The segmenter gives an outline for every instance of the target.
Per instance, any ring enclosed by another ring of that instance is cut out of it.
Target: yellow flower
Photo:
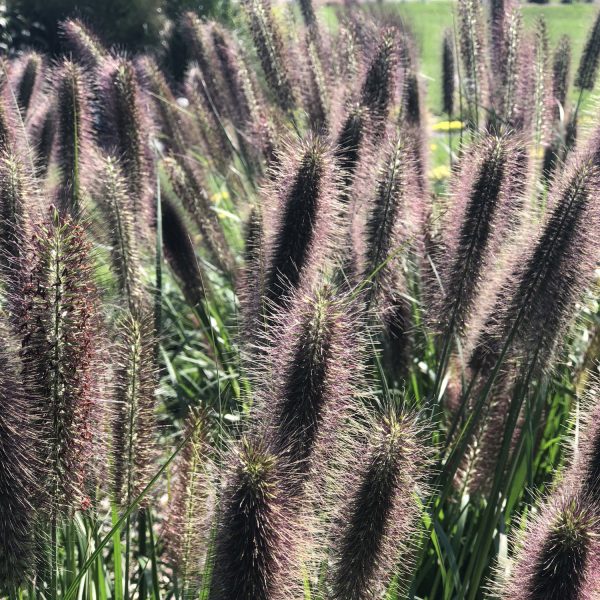
[[[213,204],[217,205],[223,201],[225,201],[229,200],[229,195],[228,191],[225,189],[216,193],[211,196],[211,200]]]
[[[430,145],[430,150],[433,151],[437,150],[437,144],[433,143],[431,144]]]
[[[449,167],[446,165],[441,165],[434,168],[430,171],[430,177],[435,180],[440,181],[448,178],[451,172]]]
[[[444,132],[452,131],[461,130],[464,126],[462,122],[457,120],[451,121],[441,121],[433,125],[432,130],[435,131],[446,131]]]

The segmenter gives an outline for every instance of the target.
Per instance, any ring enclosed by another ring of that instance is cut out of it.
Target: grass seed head
[[[109,156],[104,158],[103,165],[100,171],[95,194],[96,200],[102,210],[108,225],[109,241],[111,247],[112,269],[117,279],[119,291],[123,300],[132,312],[136,312],[139,307],[143,295],[142,280],[142,271],[135,228],[136,213],[132,197],[128,194],[127,184],[117,160]]]
[[[59,208],[62,214],[68,214],[75,218],[79,217],[83,208],[84,193],[83,182],[86,169],[83,164],[91,159],[90,114],[88,84],[84,71],[77,65],[69,60],[63,60],[56,71],[57,134],[56,156],[60,171],[60,180],[57,199]]]
[[[157,386],[157,373],[155,361],[156,343],[153,317],[149,310],[136,315],[126,312],[119,318],[116,329],[118,333],[114,349],[114,362],[116,366],[114,373],[112,439],[111,447],[113,468],[112,477],[112,492],[114,501],[126,508],[142,491],[153,476],[155,467],[156,441],[155,395]]]
[[[24,167],[14,154],[6,153],[0,156],[0,262],[5,275],[11,278],[11,271],[19,270],[18,265],[20,256],[25,243],[28,238],[30,214],[36,207],[27,205],[32,201],[32,195]]]
[[[27,123],[27,136],[33,155],[33,161],[37,176],[43,180],[47,173],[50,162],[51,155],[53,150],[57,127],[57,123],[55,107],[55,99],[51,96],[44,96],[37,105],[32,107],[29,116]]]
[[[295,92],[293,88],[285,59],[285,51],[282,35],[273,17],[271,3],[267,0],[244,0],[244,4],[248,17],[250,29],[256,51],[268,84],[279,107],[285,112],[291,112],[296,106]]]
[[[240,54],[240,49],[229,32],[217,23],[213,23],[211,29],[211,35],[216,57],[226,87],[227,103],[230,118],[235,125],[243,130],[249,126],[255,118],[258,107],[257,100],[252,81]]]
[[[375,123],[374,132],[381,129],[387,118],[394,99],[395,80],[398,63],[397,49],[398,35],[396,29],[390,28],[381,32],[381,40],[369,65],[361,88],[361,104],[367,108]]]
[[[70,51],[74,60],[86,67],[92,69],[99,67],[101,63],[106,56],[106,50],[98,39],[84,23],[78,19],[69,19],[60,24],[61,34],[65,44]]]
[[[598,518],[589,502],[585,498],[565,492],[556,492],[540,509],[540,513],[530,521],[525,537],[520,542],[512,571],[502,590],[502,598],[506,600],[592,600],[596,595],[594,588],[598,585],[596,569],[599,556],[597,548]]]
[[[44,74],[44,60],[40,54],[32,52],[25,55],[21,60],[22,64],[15,90],[16,99],[23,118],[26,119],[30,106],[34,105],[39,98],[37,97],[43,84]]]
[[[476,368],[488,368],[498,360],[507,339],[511,342],[509,355],[524,357],[536,361],[537,367],[543,370],[550,368],[563,333],[570,323],[574,306],[591,280],[597,258],[595,234],[600,216],[594,201],[598,191],[598,167],[593,163],[597,145],[593,140],[588,146],[572,157],[559,178],[555,179],[549,198],[549,214],[543,227],[527,248],[523,249],[514,257],[512,269],[490,315],[488,322],[479,335],[471,360],[471,365]]]
[[[0,352],[0,591],[8,596],[14,588],[23,583],[31,573],[33,554],[33,528],[40,471],[40,465],[33,442],[38,434],[35,425],[35,405],[32,397],[25,392],[21,376],[21,366],[15,348],[16,341],[11,334],[8,326],[2,321],[0,328],[2,335],[2,345]]]
[[[338,188],[334,173],[331,152],[326,141],[321,138],[311,136],[288,148],[278,173],[267,192],[269,216],[269,223],[266,259],[266,301],[280,307],[288,294],[302,285],[309,285],[323,268],[331,253],[331,246],[336,224]]]
[[[414,425],[410,417],[389,409],[372,427],[366,446],[361,451],[355,473],[346,473],[347,480],[343,483],[345,499],[339,518],[339,529],[334,533],[331,569],[329,573],[331,597],[337,600],[366,600],[378,596],[390,583],[393,570],[401,558],[405,565],[411,560],[410,540],[416,529],[419,517],[419,510],[415,495],[419,492],[419,470],[422,464],[423,456]]]
[[[172,157],[167,158],[163,162],[168,179],[174,193],[202,235],[202,244],[209,254],[212,261],[225,273],[231,274],[234,270],[234,259],[225,238],[221,223],[215,213],[213,205],[202,179],[204,174],[196,162],[185,157]]]
[[[508,235],[515,221],[522,199],[515,194],[514,181],[522,176],[515,161],[515,140],[507,135],[495,136],[485,134],[463,158],[462,167],[456,173],[455,184],[452,190],[445,230],[445,243],[447,250],[446,264],[441,273],[445,291],[442,313],[452,322],[456,331],[463,331],[477,298],[481,283],[494,251]]]
[[[134,65],[126,59],[109,60],[103,62],[99,78],[103,98],[102,131],[103,145],[107,151],[117,156],[122,167],[134,212],[144,216],[146,223],[150,221],[152,212],[150,206],[152,193],[148,186],[149,156],[147,141],[150,128],[141,100],[141,94]]]
[[[567,95],[569,88],[571,68],[571,41],[569,37],[564,34],[559,40],[554,53],[553,62],[553,94],[555,102],[559,103],[564,108],[566,104]]]
[[[162,206],[162,229],[165,257],[178,280],[187,301],[193,306],[201,305],[205,297],[203,278],[190,233],[177,208],[172,202],[167,199],[163,198],[161,202]]]
[[[186,600],[197,597],[202,578],[211,523],[214,510],[214,492],[211,481],[212,471],[212,464],[210,438],[210,424],[208,414],[204,410],[191,409],[188,415],[184,432],[186,436],[191,436],[178,457],[173,470],[174,481],[165,526],[165,535],[168,553],[171,561],[178,571],[182,597]]]
[[[459,0],[457,8],[459,45],[463,68],[464,87],[468,116],[472,126],[476,128],[483,115],[480,107],[487,105],[489,86],[486,62],[487,58],[484,31],[484,22],[481,4],[475,0]]]
[[[337,143],[334,153],[337,162],[342,175],[342,182],[345,189],[349,190],[355,176],[363,145],[363,140],[366,134],[367,109],[359,104],[349,106],[348,114],[342,125],[338,134]]]
[[[454,114],[454,100],[456,71],[454,53],[454,39],[451,29],[446,29],[444,35],[442,53],[442,104],[443,112],[450,116]]]
[[[223,497],[223,506],[218,527],[214,553],[214,564],[210,600],[265,600],[286,598],[286,588],[284,583],[294,550],[295,531],[289,516],[289,499],[285,485],[280,479],[277,460],[263,440],[244,438],[233,451],[232,463],[229,470],[230,476]]]
[[[365,240],[366,254],[364,258],[363,279],[369,280],[375,297],[388,286],[393,284],[402,250],[402,245],[407,243],[408,234],[403,223],[407,204],[414,201],[417,195],[414,189],[415,178],[413,158],[406,142],[405,136],[401,134],[395,139],[389,142],[380,164],[365,230]]]
[[[99,465],[96,438],[101,429],[97,420],[103,400],[99,384],[104,368],[102,324],[99,309],[98,293],[95,286],[91,246],[84,228],[67,216],[63,218],[53,206],[50,216],[34,229],[26,283],[22,294],[20,315],[21,321],[23,375],[25,388],[36,400],[37,453],[42,463],[42,502],[45,509],[44,518],[55,519],[72,514],[73,510],[84,510],[90,505],[95,477],[93,467]]]
[[[270,433],[271,445],[283,465],[297,475],[300,485],[312,468],[318,470],[321,463],[325,462],[330,443],[345,420],[354,412],[353,403],[362,376],[362,343],[358,303],[343,295],[337,295],[331,287],[320,287],[312,289],[300,288],[291,298],[289,309],[276,316],[267,331],[265,364],[256,374],[259,391],[256,413],[258,420],[267,426]],[[274,373],[269,383],[264,382],[264,372]]]
[[[582,54],[580,60],[574,83],[575,87],[581,90],[593,90],[597,75],[600,56],[600,14],[599,12],[590,31]]]

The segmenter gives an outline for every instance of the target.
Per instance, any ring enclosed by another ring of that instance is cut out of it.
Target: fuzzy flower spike
[[[336,224],[337,204],[337,190],[330,149],[320,137],[310,137],[288,148],[278,175],[266,191],[269,214],[266,277],[266,300],[276,306],[280,306],[290,292],[304,285],[310,286],[323,267],[329,257]]]
[[[419,490],[419,469],[423,467],[423,455],[412,419],[391,409],[374,425],[365,448],[360,451],[360,458],[353,473],[347,473],[348,478],[344,486],[344,506],[341,512],[340,525],[334,536],[331,571],[329,575],[332,600],[369,600],[380,596],[390,582],[394,569],[401,557],[405,565],[410,558],[410,541],[418,523],[419,511],[415,495]]]

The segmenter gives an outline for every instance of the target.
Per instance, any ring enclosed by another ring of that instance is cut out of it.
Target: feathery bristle
[[[358,164],[363,140],[366,134],[365,130],[366,126],[367,110],[360,105],[355,105],[349,108],[347,119],[344,122],[338,135],[337,144],[334,153],[337,162],[342,173],[342,183],[346,192],[342,195],[342,200],[347,200],[348,191],[353,181]]]
[[[482,106],[486,106],[488,89],[485,46],[483,33],[484,25],[481,4],[476,0],[458,0],[459,37],[461,56],[464,67],[464,88],[465,96],[468,106],[469,118],[473,126],[477,126],[483,112]]]
[[[58,194],[58,205],[62,214],[69,214],[73,217],[78,218],[82,208],[82,179],[84,150],[89,137],[89,115],[87,87],[84,74],[80,67],[70,61],[64,60],[57,73],[57,85],[56,89],[58,118],[57,133],[57,156],[60,169],[61,179]]]
[[[347,297],[335,295],[330,287],[308,291],[299,289],[291,300],[289,310],[276,319],[271,328],[267,361],[269,371],[275,374],[271,385],[263,386],[262,413],[269,426],[273,449],[285,466],[300,476],[299,483],[312,465],[313,455],[320,439],[326,446],[352,410],[352,402],[357,382],[360,378],[361,344],[357,319],[358,307]]]
[[[600,507],[600,423],[599,382],[597,377],[593,377],[583,401],[583,410],[575,431],[578,435],[571,440],[573,446],[569,467],[565,474],[565,485],[570,486],[574,489],[578,489],[583,495]]]
[[[259,330],[262,313],[262,305],[264,278],[264,232],[262,211],[260,206],[252,206],[245,225],[244,264],[238,285],[238,295],[240,299],[241,317],[243,325],[241,329],[241,336],[248,346],[254,342]]]
[[[393,97],[397,64],[396,46],[398,41],[396,31],[391,28],[382,32],[382,40],[377,48],[369,66],[361,89],[361,103],[368,109],[371,116],[382,125],[388,117],[388,113],[393,101]]]
[[[445,296],[442,311],[455,331],[462,331],[475,301],[481,281],[492,254],[492,250],[502,238],[502,233],[509,229],[521,199],[506,192],[513,191],[512,180],[520,176],[515,161],[515,142],[508,136],[484,136],[463,159],[462,168],[456,173],[456,186],[452,193],[450,208],[447,215],[446,239],[447,249],[446,267],[443,274]]]
[[[329,122],[329,113],[330,103],[328,87],[322,63],[318,53],[317,46],[311,34],[307,33],[305,42],[306,46],[310,92],[308,102],[308,112],[312,129],[316,132],[323,132],[327,130]]]
[[[5,63],[0,63],[0,99],[3,101],[0,101],[0,152],[14,151],[14,144],[16,135],[14,115],[12,113],[12,106],[4,100],[8,83],[6,75],[7,71],[7,67]]]
[[[244,262],[246,266],[252,268],[262,259],[260,258],[263,248],[264,239],[263,222],[260,207],[253,206],[246,222],[244,241]]]
[[[509,579],[504,586],[502,597],[505,600],[591,600],[596,597],[598,581],[597,570],[600,555],[597,547],[598,527],[598,517],[587,499],[572,494],[559,492],[549,499],[541,508],[541,512],[529,525],[527,533],[520,545],[513,569]]]
[[[35,455],[32,442],[39,433],[35,430],[32,398],[25,392],[20,374],[21,367],[10,344],[11,337],[7,326],[2,321],[0,328],[2,343],[0,351],[0,592],[8,597],[12,590],[24,581],[30,572],[32,562],[33,542],[32,532],[34,515],[34,507],[31,502],[36,498],[36,489],[40,482],[35,479],[39,472],[38,459]]]
[[[296,102],[294,93],[284,59],[284,50],[282,36],[273,18],[271,6],[269,0],[244,0],[255,48],[268,84],[272,91],[277,103],[282,110],[289,112],[294,109]]]
[[[573,306],[591,280],[597,255],[595,233],[599,224],[600,215],[594,202],[600,182],[598,168],[594,163],[596,141],[574,156],[552,188],[549,201],[550,212],[544,227],[523,259],[522,252],[492,311],[490,319],[481,333],[471,361],[475,368],[493,365],[500,356],[506,339],[512,342],[511,355],[525,355],[537,361],[537,368],[548,369],[562,333],[569,324]]]
[[[136,213],[123,176],[116,160],[110,157],[106,157],[99,178],[99,188],[96,193],[97,201],[102,210],[109,225],[113,271],[117,277],[120,292],[132,312],[136,312],[141,300],[142,293],[141,270],[134,227]]]
[[[92,32],[78,19],[69,19],[60,24],[61,34],[74,59],[89,68],[93,69],[98,67],[106,56],[106,52],[102,45]]]
[[[521,67],[522,14],[518,7],[513,7],[507,15],[504,30],[502,59],[499,67],[500,77],[500,99],[501,105],[499,111],[503,118],[509,123],[515,124],[519,94],[519,78]]]
[[[238,127],[244,129],[255,119],[257,111],[257,100],[251,83],[249,74],[239,54],[239,50],[231,37],[225,29],[214,23],[211,32],[216,56],[219,62],[221,73],[226,84],[229,98],[229,115],[233,123]]]
[[[211,50],[208,43],[208,33],[206,30],[206,24],[202,22],[199,16],[192,12],[188,12],[183,15],[181,25],[183,36],[187,43],[191,61],[197,65],[201,73],[202,81],[201,91],[208,104],[220,107],[224,106],[226,103],[223,93],[219,71],[213,68],[214,59],[211,55]]]
[[[552,99],[551,92],[552,88],[549,51],[548,46],[548,38],[546,22],[541,18],[536,22],[535,41],[535,61],[532,121],[532,127],[533,139],[536,147],[544,145],[547,140],[550,128],[550,124],[552,113]]]
[[[401,557],[405,567],[410,560],[410,540],[417,527],[419,510],[415,495],[419,490],[419,470],[423,457],[418,438],[410,418],[390,410],[374,427],[367,446],[362,452],[356,474],[349,475],[352,485],[345,484],[345,507],[342,511],[342,522],[333,542],[333,562],[330,574],[331,598],[337,600],[369,600],[380,595],[389,583],[393,570]]]
[[[588,36],[580,61],[574,84],[579,90],[593,90],[597,75],[600,56],[600,12],[599,12]]]
[[[99,399],[98,377],[102,366],[100,359],[100,317],[91,256],[91,248],[84,229],[69,217],[61,217],[55,209],[51,209],[51,216],[33,231],[31,266],[21,302],[23,374],[26,389],[36,401],[37,450],[42,463],[43,477],[40,483],[47,517],[52,520],[90,504],[88,485],[91,481],[91,460],[97,459],[94,439],[99,426],[96,422]]]
[[[503,52],[503,46],[507,17],[511,10],[511,0],[492,0],[489,4],[490,36],[491,56],[492,64],[495,69],[502,68]]]
[[[183,114],[177,107],[177,102],[163,74],[154,59],[148,56],[143,56],[137,64],[143,86],[151,98],[155,111],[155,118],[163,136],[160,138],[167,148],[179,154],[185,154],[187,145],[185,135],[186,125]]]
[[[571,42],[569,37],[565,35],[560,38],[554,53],[553,68],[553,92],[554,100],[564,108],[565,106],[570,80],[571,58]]]
[[[597,566],[600,559],[600,549],[597,542],[599,533],[598,492],[600,481],[600,439],[598,423],[597,380],[593,381],[585,401],[587,405],[572,441],[574,446],[564,476],[559,486],[540,508],[538,514],[530,524],[524,537],[517,546],[518,550],[511,576],[504,584],[505,598],[512,600],[549,598],[558,600],[563,598],[581,600],[591,600],[596,597],[600,580],[597,574]]]
[[[450,116],[454,114],[455,71],[454,44],[454,38],[451,29],[446,29],[444,33],[442,55],[442,106],[443,112]]]
[[[27,125],[27,133],[30,145],[33,151],[33,160],[37,176],[42,180],[45,176],[48,169],[53,148],[57,125],[54,102],[50,98],[46,98],[32,109]]]
[[[488,407],[485,414],[485,418],[478,424],[478,433],[473,436],[477,441],[470,460],[465,461],[468,465],[466,481],[467,488],[472,495],[478,494],[482,496],[489,494],[497,471],[500,467],[499,462],[503,447],[508,417],[512,403],[517,401],[514,389],[518,387],[514,375],[507,373],[503,373],[501,378],[495,384],[487,401]],[[510,451],[513,452],[522,433],[523,418],[520,414],[511,433]]]
[[[136,74],[132,63],[124,59],[114,61],[104,61],[103,70],[99,77],[103,92],[103,134],[105,147],[117,156],[125,175],[133,211],[135,215],[145,216],[149,221],[148,194],[145,181],[147,174],[147,161],[144,137],[148,132],[148,125],[145,121],[140,101],[140,94]]]
[[[9,153],[0,154],[0,262],[3,273],[10,279],[18,269],[18,260],[28,237],[28,214],[27,203],[32,201],[28,188],[23,167],[17,157]]]
[[[286,519],[288,498],[278,476],[276,459],[263,442],[243,439],[234,452],[234,463],[231,468],[232,475],[224,493],[222,511],[216,541],[210,600],[268,600],[287,597],[279,579],[283,576],[293,550],[293,531]]]
[[[213,509],[212,504],[214,500],[210,482],[211,471],[209,429],[208,417],[205,411],[191,409],[186,421],[185,435],[190,437],[177,459],[174,469],[174,482],[165,524],[166,529],[165,533],[167,549],[171,561],[178,572],[181,598],[185,600],[197,598],[204,568],[204,560],[209,540],[210,526]]]
[[[31,100],[36,96],[36,91],[40,88],[43,77],[42,69],[43,67],[43,59],[38,53],[30,53],[24,57],[24,63],[20,77],[17,83],[15,92],[17,103],[24,119],[29,111]]]
[[[380,289],[390,283],[401,246],[406,240],[407,236],[402,225],[402,212],[407,202],[413,201],[414,193],[411,178],[414,174],[412,170],[412,162],[409,149],[407,147],[404,135],[400,135],[389,147],[383,159],[378,176],[365,232],[366,255],[363,278],[371,281],[373,293],[377,296]]]
[[[271,193],[275,203],[271,209],[276,220],[268,247],[266,281],[266,299],[277,306],[283,302],[288,293],[305,283],[310,285],[310,279],[315,276],[327,255],[334,230],[336,195],[333,185],[332,158],[329,148],[320,138],[314,137],[302,142],[299,147],[289,148],[288,164],[282,168]]]
[[[403,263],[413,247],[413,234],[420,230],[421,194],[419,188],[420,171],[417,166],[414,130],[419,128],[403,124],[402,129],[395,140],[389,142],[383,152],[373,191],[367,207],[368,212],[364,234],[365,251],[361,263],[363,281],[368,283],[366,295],[367,305],[373,308],[383,327],[385,340],[384,357],[391,360],[396,372],[407,366],[407,355],[411,317],[411,305],[407,298],[407,285]]]
[[[346,77],[354,79],[358,73],[359,69],[358,44],[352,28],[347,26],[347,23],[341,23],[338,37],[335,41],[339,51],[338,68],[340,74],[340,78]]]
[[[117,323],[118,336],[115,347],[116,367],[113,396],[114,400],[114,410],[111,451],[113,460],[112,491],[115,502],[124,507],[128,507],[149,482],[153,474],[153,460],[155,443],[156,421],[154,413],[157,382],[157,372],[155,362],[155,339],[153,319],[147,314],[133,315],[127,312]]]
[[[272,125],[268,124],[265,131],[261,131],[264,115],[266,110],[260,89],[252,71],[247,67],[245,55],[232,35],[219,25],[213,22],[212,27],[212,36],[215,52],[223,78],[227,87],[229,114],[230,119],[236,128],[237,137],[241,152],[247,160],[253,164],[260,161],[260,152],[269,155],[264,152],[265,141],[271,134]]]
[[[178,280],[185,298],[192,307],[200,306],[204,300],[205,296],[203,279],[193,245],[190,234],[176,207],[167,199],[163,197],[161,201],[162,207],[162,229],[165,257]]]
[[[552,116],[554,129],[553,136],[545,151],[542,172],[545,179],[549,180],[568,148],[572,147],[574,140],[569,140],[567,147],[565,138],[569,135],[570,124],[567,120],[566,111],[566,105],[571,75],[571,45],[570,38],[565,35],[560,38],[554,52],[552,66]],[[574,113],[570,119],[574,119]]]

